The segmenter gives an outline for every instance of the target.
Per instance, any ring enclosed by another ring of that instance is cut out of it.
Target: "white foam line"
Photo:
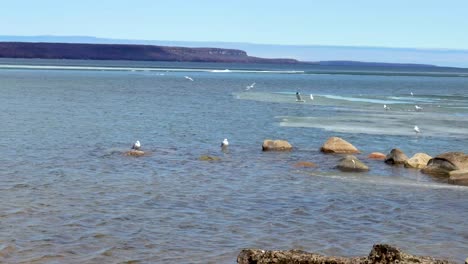
[[[0,65],[0,69],[25,69],[48,70],[84,70],[107,71],[152,71],[185,72],[206,72],[219,73],[219,70],[213,69],[207,69],[185,68],[160,68],[138,67],[109,67],[87,66],[69,66],[47,65],[10,65],[6,64],[4,65]],[[268,73],[287,74],[291,74],[304,73],[304,71],[278,71],[256,70],[230,70],[230,72],[243,73]]]

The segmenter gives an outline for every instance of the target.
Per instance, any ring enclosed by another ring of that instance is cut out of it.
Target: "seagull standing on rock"
[[[131,149],[136,150],[140,150],[141,146],[140,142],[139,141],[138,139],[133,145]]]

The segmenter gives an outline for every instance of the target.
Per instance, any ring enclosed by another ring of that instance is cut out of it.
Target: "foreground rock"
[[[468,170],[455,170],[450,172],[449,173],[449,183],[453,184],[462,185],[468,185]]]
[[[145,152],[140,150],[131,150],[124,153],[126,154],[124,155],[129,156],[133,156],[137,157],[140,156],[144,156],[145,154]]]
[[[397,148],[393,149],[392,149],[385,159],[385,163],[392,165],[395,165],[404,164],[408,158],[404,152]]]
[[[337,166],[338,170],[339,168],[341,171],[352,172],[366,171],[370,169],[356,157],[352,155],[348,155],[341,159]]]
[[[416,153],[414,156],[407,160],[405,162],[404,166],[408,168],[412,168],[421,169],[426,167],[427,165],[427,164],[432,157],[427,154],[423,153]]]
[[[372,159],[381,160],[385,160],[386,156],[385,154],[378,152],[372,152],[372,153],[368,155],[368,158]]]
[[[325,153],[346,154],[355,154],[360,153],[360,151],[350,143],[338,137],[331,137],[324,143],[320,150]]]
[[[309,253],[301,250],[275,251],[268,251],[257,249],[245,249],[241,251],[237,258],[237,264],[278,264],[282,263],[307,264],[375,264],[406,263],[410,264],[414,263],[425,264],[438,264],[453,263],[446,260],[442,260],[429,257],[416,256],[405,253],[395,247],[384,244],[373,245],[373,248],[367,257],[355,257],[351,258],[337,257],[329,257],[313,253]]]
[[[428,174],[436,175],[449,176],[450,171],[460,170],[464,170],[468,169],[468,156],[462,152],[448,152],[437,156],[429,160],[427,167],[421,171]]]
[[[288,151],[292,150],[292,146],[288,141],[282,140],[273,140],[267,139],[266,141],[265,139],[262,145],[262,150],[265,151]]]

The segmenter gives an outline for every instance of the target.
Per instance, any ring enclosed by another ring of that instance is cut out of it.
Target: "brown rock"
[[[295,162],[294,167],[316,167],[316,164],[312,162],[302,161],[296,163]]]
[[[144,156],[145,154],[145,152],[140,150],[131,150],[124,153],[126,154],[124,155],[129,156],[136,156],[136,157],[140,156]]]
[[[449,172],[449,183],[453,184],[462,185],[468,185],[468,170],[455,170]]]
[[[284,140],[275,140],[265,139],[262,145],[262,150],[265,151],[288,151],[292,150],[292,145],[288,142]]]
[[[414,168],[421,169],[426,167],[428,162],[432,157],[424,153],[416,153],[414,156],[409,159],[405,161],[405,167],[410,168]]]
[[[369,170],[368,166],[367,166],[354,156],[352,155],[348,155],[341,159],[338,165],[337,164],[337,168],[343,171],[354,172],[363,171],[365,171]]]
[[[349,154],[355,154],[360,153],[360,151],[350,143],[338,137],[330,137],[323,145],[320,150],[325,153]]]
[[[300,250],[274,251],[267,251],[259,249],[245,249],[241,251],[237,258],[237,264],[278,264],[282,263],[307,264],[389,264],[393,263],[422,264],[445,264],[452,263],[447,260],[442,260],[429,257],[416,256],[405,253],[395,247],[384,244],[374,245],[372,250],[367,257],[354,257],[348,258],[331,256],[329,257],[318,254],[305,252]]]
[[[385,159],[385,163],[393,165],[402,164],[404,164],[407,159],[408,161],[408,157],[404,154],[404,152],[397,148],[393,149],[392,149]]]
[[[218,157],[206,155],[203,155],[199,157],[199,160],[204,161],[217,161],[222,160]]]
[[[378,152],[373,152],[367,156],[369,157],[367,158],[381,160],[385,160],[386,156],[385,154]]]
[[[450,171],[460,170],[464,170],[468,169],[468,156],[462,152],[448,152],[437,156],[429,160],[427,167],[421,171],[428,174],[448,176]]]

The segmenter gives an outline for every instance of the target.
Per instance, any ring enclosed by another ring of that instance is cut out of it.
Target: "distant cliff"
[[[150,61],[170,61],[193,62],[221,62],[252,63],[298,63],[298,61],[293,59],[268,59],[248,56],[245,51],[234,49],[210,48],[193,48],[164,46],[119,44],[86,44],[64,43],[42,43],[20,42],[0,42],[0,58],[29,58],[52,59],[69,59],[92,60],[127,60]]]

